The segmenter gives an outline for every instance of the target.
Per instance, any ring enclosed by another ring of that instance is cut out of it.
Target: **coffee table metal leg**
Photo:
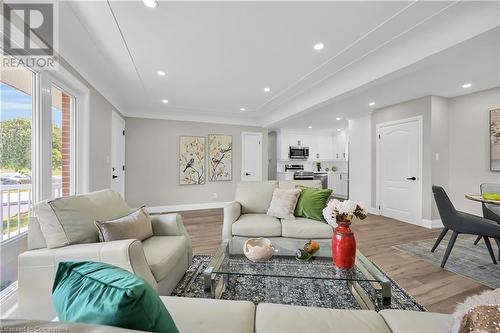
[[[354,281],[351,280],[347,281],[348,288],[362,309],[369,310],[375,310],[375,306],[368,295],[365,291],[359,284],[357,281]]]

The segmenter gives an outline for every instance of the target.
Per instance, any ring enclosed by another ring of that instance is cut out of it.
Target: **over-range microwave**
[[[307,160],[309,156],[309,147],[297,146],[290,146],[289,149],[289,157],[290,159],[299,160]]]

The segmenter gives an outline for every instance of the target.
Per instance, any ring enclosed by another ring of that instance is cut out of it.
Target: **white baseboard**
[[[159,206],[151,207],[147,207],[148,213],[161,213],[174,212],[194,210],[213,209],[222,208],[230,202],[215,202],[213,203],[203,203],[193,204],[173,205]]]
[[[443,227],[442,221],[439,219],[427,220],[429,219],[422,219],[422,226],[428,228],[428,229],[441,228]]]
[[[371,207],[367,208],[366,210],[369,214],[376,215],[380,215],[380,211],[377,208]]]

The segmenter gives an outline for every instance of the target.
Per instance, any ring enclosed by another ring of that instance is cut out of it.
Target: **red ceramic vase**
[[[351,222],[343,220],[337,220],[338,227],[337,225],[332,236],[332,240],[331,244],[333,264],[341,269],[347,270],[353,268],[355,264],[356,250],[356,243],[354,235],[352,231],[349,226]]]

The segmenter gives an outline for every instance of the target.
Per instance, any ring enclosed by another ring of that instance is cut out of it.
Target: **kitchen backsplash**
[[[317,171],[316,162],[312,161],[290,161],[286,162],[277,162],[277,172],[285,172],[285,165],[288,164],[300,165],[304,165],[304,171]],[[332,166],[336,166],[338,172],[339,171],[348,172],[348,161],[336,161],[334,162],[321,162],[321,171],[325,171],[326,168],[332,169]]]

